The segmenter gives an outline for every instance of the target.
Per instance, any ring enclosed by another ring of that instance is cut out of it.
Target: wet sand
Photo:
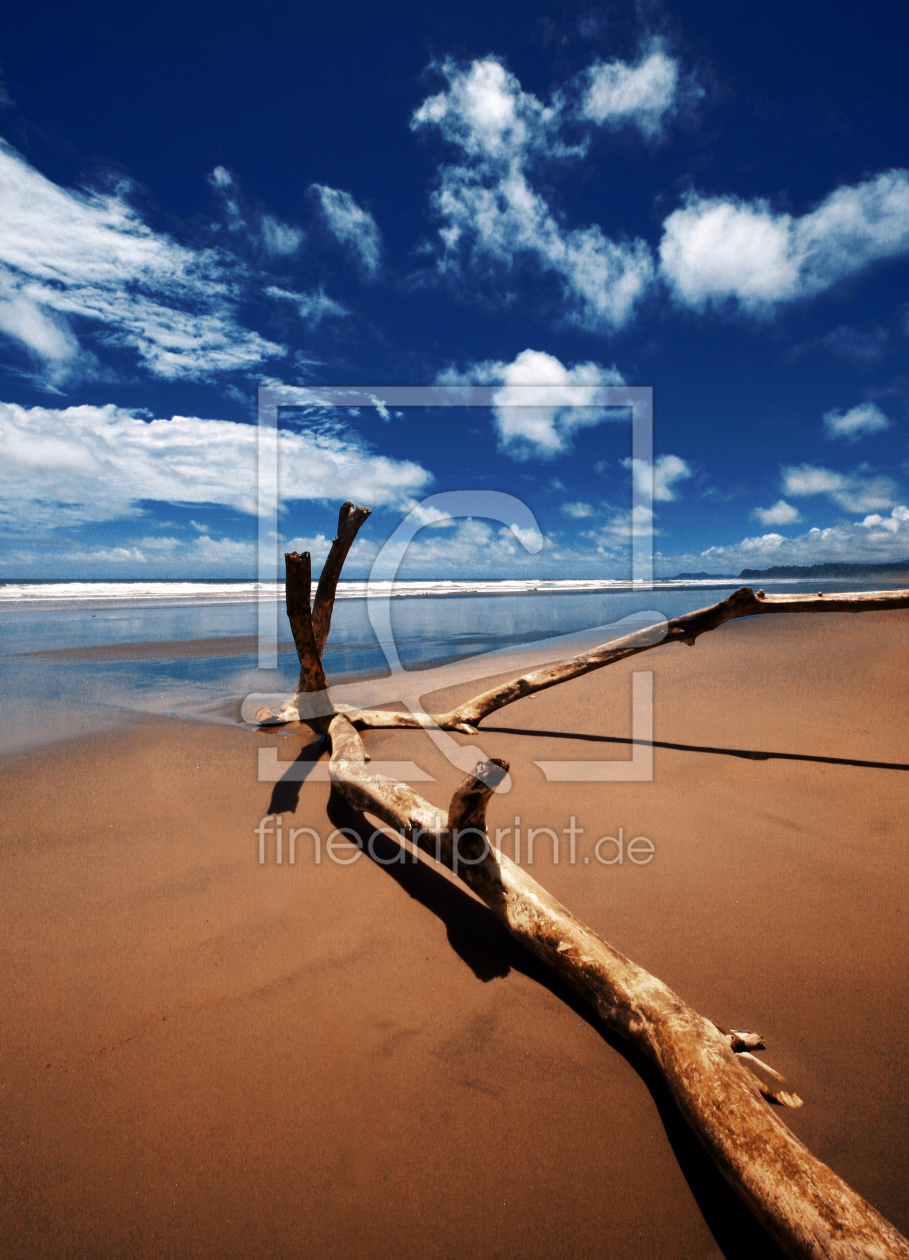
[[[504,932],[493,916],[447,874],[379,837],[369,855],[324,848],[335,827],[369,838],[375,825],[330,802],[325,781],[258,782],[257,749],[271,748],[303,774],[321,752],[304,734],[130,717],[121,728],[0,760],[5,835],[0,848],[0,1108],[0,1234],[9,1257],[420,1257],[741,1260],[780,1254],[699,1151],[648,1065],[611,1035]],[[524,864],[528,828],[551,828],[562,837],[558,864],[544,835],[537,836],[531,872],[582,919],[719,1023],[763,1032],[769,1061],[806,1103],[783,1116],[801,1138],[902,1230],[909,1233],[908,1114],[902,1026],[909,1008],[906,846],[909,797],[909,619],[901,612],[737,621],[688,648],[670,645],[500,710],[477,736],[453,738],[511,762],[515,788],[489,807],[491,829],[521,827]],[[548,783],[535,761],[630,759],[632,668],[654,672],[653,782]],[[367,732],[373,759],[413,761],[434,778],[417,789],[443,805],[462,776],[421,731]],[[651,862],[598,863],[595,843],[619,833],[653,842]],[[271,835],[261,865],[256,825],[269,814],[283,817],[281,865]],[[486,689],[480,679],[435,695],[435,709]],[[575,862],[563,832],[575,819]],[[289,863],[289,829],[301,831]]]

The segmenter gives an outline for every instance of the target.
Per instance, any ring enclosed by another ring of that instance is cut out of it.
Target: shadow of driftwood
[[[753,760],[767,760],[776,759],[858,767],[907,771],[909,764],[759,750],[736,749],[694,745],[653,740],[653,741],[638,740],[628,737],[583,734],[561,731],[500,727],[482,724],[482,733],[499,733],[517,736],[558,738],[592,742],[628,745],[640,744],[656,748],[735,757]]]
[[[561,1000],[635,1070],[650,1091],[671,1146],[688,1185],[725,1260],[784,1260],[784,1254],[723,1179],[680,1115],[656,1068],[646,1057],[608,1029],[584,1001],[512,938],[494,914],[440,871],[384,832],[377,834],[375,826],[335,793],[329,799],[328,817],[334,827],[346,827],[359,836],[365,853],[392,877],[401,889],[443,921],[452,948],[482,982],[507,976],[512,969],[534,980]]]
[[[299,798],[301,787],[309,772],[302,767],[314,767],[326,750],[326,744],[318,738],[302,747],[292,766],[273,787],[272,793],[268,809],[269,814],[295,813]]]

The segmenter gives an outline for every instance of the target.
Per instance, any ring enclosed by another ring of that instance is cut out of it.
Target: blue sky
[[[9,14],[0,35],[3,93],[0,134],[0,578],[244,577],[256,573],[255,417],[258,386],[484,384],[501,388],[498,407],[460,412],[298,411],[282,433],[282,545],[325,555],[340,501],[351,498],[375,509],[346,573],[364,577],[379,544],[426,494],[487,488],[518,495],[537,517],[546,545],[533,556],[494,521],[435,523],[416,537],[403,576],[628,576],[631,521],[630,427],[614,413],[506,406],[516,387],[623,383],[654,387],[653,539],[658,573],[731,571],[780,563],[909,558],[908,374],[909,142],[905,64],[909,18],[903,6],[461,4],[444,15],[418,5],[189,6],[37,5]]]

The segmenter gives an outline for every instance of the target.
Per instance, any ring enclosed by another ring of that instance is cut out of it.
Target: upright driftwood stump
[[[377,817],[457,875],[499,917],[512,935],[556,972],[596,1010],[609,1028],[625,1037],[654,1062],[685,1119],[726,1179],[790,1257],[847,1260],[909,1260],[909,1243],[882,1216],[798,1140],[767,1103],[800,1106],[799,1098],[779,1087],[782,1078],[750,1052],[765,1047],[758,1034],[723,1029],[695,1011],[663,983],[599,938],[520,868],[490,844],[485,819],[488,801],[509,767],[497,759],[479,764],[457,789],[446,811],[439,810],[405,784],[371,772],[359,729],[424,726],[427,720],[389,711],[360,709],[338,713],[333,705],[321,661],[342,564],[369,510],[347,503],[341,508],[338,529],[310,611],[310,555],[286,555],[287,608],[301,665],[299,691],[278,712],[262,709],[256,717],[263,725],[298,721],[303,710],[310,725],[328,739],[332,787],[357,809]],[[658,634],[650,627],[579,656],[527,674],[429,720],[443,728],[471,732],[490,713],[525,696],[667,642],[695,643],[697,637],[737,617],[795,612],[844,612],[909,608],[909,591],[838,595],[770,596],[743,587],[717,605],[668,621]]]

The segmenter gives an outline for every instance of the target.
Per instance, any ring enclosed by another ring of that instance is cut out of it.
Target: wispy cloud
[[[805,463],[798,466],[789,466],[782,469],[783,493],[790,497],[805,497],[823,495],[847,511],[858,513],[867,513],[890,507],[895,503],[898,493],[897,483],[889,476],[865,476],[857,472],[844,473]]]
[[[287,290],[276,285],[270,285],[263,290],[267,296],[292,304],[306,324],[317,324],[326,316],[341,317],[349,314],[348,309],[340,303],[327,296],[322,288],[308,293],[299,293]]]
[[[299,227],[286,223],[263,211],[247,212],[242,206],[239,186],[233,175],[224,166],[216,166],[209,176],[209,181],[220,197],[229,230],[243,236],[253,245],[273,257],[282,257],[297,253],[306,235]]]
[[[440,223],[440,271],[451,278],[492,272],[497,276],[524,260],[559,279],[563,295],[563,321],[595,332],[624,327],[652,282],[654,268],[650,249],[644,240],[611,240],[597,224],[567,228],[532,182],[534,169],[557,160],[578,159],[587,151],[591,129],[597,124],[634,124],[651,135],[675,102],[674,90],[666,80],[669,57],[656,51],[634,68],[617,62],[592,67],[566,91],[555,93],[547,105],[522,89],[518,80],[497,58],[488,57],[463,66],[449,59],[433,67],[448,80],[445,90],[425,100],[410,120],[413,130],[436,130],[457,153],[456,160],[442,165],[431,203]]]
[[[865,332],[847,325],[840,325],[813,341],[800,344],[794,347],[787,357],[791,361],[796,361],[809,351],[821,349],[837,358],[844,359],[860,365],[868,365],[878,362],[884,355],[887,345],[888,337],[885,329],[878,327],[869,332]]]
[[[199,378],[257,366],[268,357],[285,354],[284,348],[243,327],[236,318],[239,283],[221,250],[192,250],[149,228],[127,201],[128,187],[124,182],[112,191],[77,192],[60,188],[36,171],[12,148],[0,141],[0,329],[40,362],[47,384],[57,384],[70,375],[97,373],[95,358],[80,346],[78,332],[91,330],[98,344],[134,351],[154,375],[167,378]]]
[[[845,412],[834,410],[825,414],[823,420],[828,438],[844,438],[853,443],[863,436],[888,429],[890,425],[888,418],[874,402],[868,402],[856,406]]]
[[[769,317],[780,304],[812,297],[877,262],[909,253],[909,171],[892,169],[860,184],[837,188],[814,209],[800,217],[775,211],[767,200],[745,201],[732,196],[712,197],[691,192],[684,206],[667,217],[660,249],[661,272],[678,304],[696,309],[733,304],[751,315]]]
[[[330,232],[349,249],[367,278],[374,279],[379,273],[381,261],[381,235],[379,227],[371,214],[358,205],[349,192],[314,183],[311,189],[319,199],[321,213]]]
[[[449,369],[438,377],[439,383],[454,384],[463,383],[500,385],[493,395],[493,418],[500,451],[520,462],[532,458],[549,459],[571,451],[573,433],[580,428],[593,426],[617,417],[617,412],[595,405],[602,386],[625,384],[616,366],[607,368],[592,362],[566,367],[555,356],[527,348],[513,362],[489,361],[477,363],[464,372]],[[554,386],[566,391],[566,401],[557,406],[548,401],[547,394]]]
[[[0,404],[0,445],[5,453],[0,469],[0,525],[12,532],[135,516],[144,501],[190,504],[219,504],[251,515],[257,511],[256,468],[257,427],[233,422],[177,416],[151,420],[114,406],[57,409]],[[406,506],[432,482],[432,475],[416,462],[375,455],[353,434],[335,431],[282,431],[280,437],[281,501],[367,501],[374,506]]]
[[[253,541],[224,537],[216,539],[206,535],[191,539],[145,536],[116,545],[93,545],[76,542],[64,536],[55,539],[53,548],[38,549],[24,541],[11,547],[7,544],[0,559],[0,569],[12,574],[29,573],[33,575],[71,577],[76,572],[117,577],[136,574],[137,570],[149,578],[168,576],[250,575],[255,572],[257,549]]]

